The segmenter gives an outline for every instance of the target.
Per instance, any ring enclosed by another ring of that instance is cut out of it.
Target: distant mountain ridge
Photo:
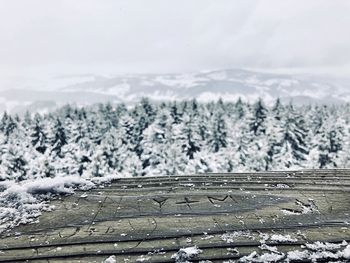
[[[61,105],[69,103],[77,105],[88,105],[96,103],[109,101],[113,103],[124,102],[128,104],[136,102],[142,97],[148,97],[153,100],[158,101],[178,100],[195,98],[200,101],[209,101],[221,98],[230,101],[235,101],[240,97],[244,100],[252,101],[262,98],[267,103],[271,103],[278,97],[285,102],[292,101],[297,104],[321,103],[326,104],[336,104],[350,102],[350,93],[347,86],[334,83],[330,80],[318,79],[307,76],[267,73],[236,69],[227,69],[181,74],[133,74],[113,76],[86,75],[78,76],[68,76],[50,79],[45,85],[31,85],[31,88],[24,89],[20,87],[8,90],[0,91],[0,110],[7,110],[11,112],[22,112],[26,110],[37,111],[49,111]]]

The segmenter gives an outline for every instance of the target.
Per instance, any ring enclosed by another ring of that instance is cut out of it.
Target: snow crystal
[[[215,237],[212,235],[208,235],[206,232],[206,235],[205,233],[203,237],[200,238],[203,240],[207,240]]]
[[[300,215],[302,212],[292,210],[286,209],[281,209],[281,212],[286,215]]]
[[[237,248],[228,248],[226,250],[228,251],[228,255],[229,254],[239,255],[240,253]]]
[[[189,262],[188,260],[201,253],[202,253],[202,249],[201,251],[197,246],[192,246],[194,247],[181,248],[177,253],[173,254],[171,258],[174,259],[176,263],[185,263]]]
[[[105,259],[103,263],[117,263],[116,256],[113,255],[111,256],[106,259]]]
[[[266,243],[266,242],[269,238],[269,234],[265,233],[260,233],[259,236],[261,238],[259,242],[262,244]]]
[[[255,251],[251,252],[248,256],[245,256],[241,258],[240,258],[239,262],[252,262],[254,258],[258,257],[257,256],[257,252]]]
[[[293,238],[289,235],[288,235],[275,234],[271,235],[270,239],[271,241],[284,242],[295,242],[298,240],[294,238]]]
[[[314,261],[317,261],[319,259],[339,259],[339,255],[338,253],[334,253],[329,251],[323,251],[319,252],[315,252],[311,254],[309,258]]]
[[[220,236],[220,238],[224,241],[228,243],[232,243],[236,241],[238,237],[245,237],[252,238],[251,233],[248,231],[236,231],[234,232],[226,233]]]
[[[287,254],[287,258],[291,260],[302,260],[308,258],[310,254],[309,253],[309,252],[305,250],[306,251],[293,250],[295,251],[289,251]]]
[[[314,243],[311,243],[313,244],[307,243],[305,244],[308,249],[313,250],[336,250],[341,248],[342,244],[337,244],[333,243],[323,242],[318,241]]]
[[[180,251],[183,251],[184,252],[191,257],[192,256],[196,255],[202,252],[197,246],[192,246],[194,247],[189,247],[180,249]]]
[[[342,255],[345,259],[350,259],[350,245],[347,245],[345,249],[343,250]]]
[[[261,237],[264,238],[259,241],[263,244],[259,247],[262,251],[266,250],[270,253],[265,253],[259,254],[255,251],[248,255],[241,258],[238,262],[277,262],[283,260],[287,262],[294,261],[311,260],[312,262],[316,262],[319,260],[335,260],[350,259],[350,246],[345,240],[341,243],[334,243],[322,242],[318,241],[313,243],[308,243],[303,247],[307,248],[303,251],[297,250],[290,251],[286,254],[282,252],[278,251],[278,248],[274,246],[270,246],[265,243],[268,240],[269,236],[268,234],[262,234]],[[276,235],[276,239],[286,240],[284,235],[282,239],[279,235]]]
[[[276,246],[271,246],[267,245],[264,243],[260,246],[259,246],[261,250],[266,250],[274,253],[278,253],[278,250]]]
[[[286,184],[278,184],[277,183],[276,188],[282,189],[286,188],[290,188],[290,186]]]
[[[181,186],[193,187],[196,185],[192,183],[188,183],[186,184],[178,184]]]
[[[320,213],[316,206],[314,202],[314,200],[310,199],[309,198],[308,203],[304,203],[299,200],[295,201],[296,205],[300,208],[298,210],[288,209],[281,209],[281,212],[285,214],[286,215],[296,215],[314,213]]]
[[[149,256],[142,255],[140,256],[136,259],[136,262],[146,262],[150,260],[152,258]]]
[[[258,262],[278,262],[278,261],[283,259],[286,256],[283,254],[269,253],[266,253],[262,254],[262,255],[253,261]]]

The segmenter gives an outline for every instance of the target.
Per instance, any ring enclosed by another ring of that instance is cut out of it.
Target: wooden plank
[[[281,253],[299,249],[302,244],[318,241],[339,242],[350,239],[350,172],[346,170],[311,170],[299,172],[287,172],[203,175],[168,177],[126,178],[114,182],[108,187],[101,189],[95,189],[85,193],[81,192],[52,201],[55,211],[46,212],[39,218],[40,222],[36,224],[22,225],[2,235],[0,245],[0,262],[19,262],[28,260],[32,262],[100,262],[114,254],[118,262],[143,260],[147,262],[174,262],[173,255],[183,247],[198,246],[202,251],[192,261],[209,260],[216,262],[221,262],[226,259],[237,260],[255,250],[261,253],[262,238],[268,236],[263,242],[271,246],[276,246]],[[272,235],[290,236],[294,241],[283,242],[271,240]]]

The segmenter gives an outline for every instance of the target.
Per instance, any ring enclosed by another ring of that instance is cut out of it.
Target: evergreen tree
[[[28,169],[28,161],[23,150],[20,145],[14,144],[12,141],[11,143],[7,145],[6,149],[2,155],[2,161],[1,165],[4,170],[5,178],[12,180],[14,179],[14,180],[18,182],[27,179],[28,175],[27,173]],[[4,175],[1,176],[4,177]]]
[[[122,174],[125,174],[129,176],[129,175],[135,177],[144,175],[142,171],[143,171],[142,163],[140,159],[136,154],[135,152],[128,152],[128,154],[124,162],[124,165]]]
[[[47,137],[44,128],[44,124],[43,124],[41,116],[37,113],[34,117],[32,125],[30,129],[30,136],[31,144],[34,148],[37,151],[42,154],[46,151],[47,147]]]
[[[171,102],[170,109],[170,114],[174,124],[179,124],[181,121],[181,116],[182,118],[181,114],[178,109],[178,105],[177,105],[176,101],[172,103]]]
[[[27,130],[32,124],[32,118],[30,113],[28,112],[30,111],[26,111],[24,117],[22,127],[23,125],[23,128]]]
[[[227,147],[227,133],[226,122],[224,118],[223,112],[220,109],[214,116],[213,122],[212,124],[210,136],[209,141],[209,148],[210,148],[212,152],[216,153],[217,152],[221,149]]]
[[[179,140],[181,143],[181,147],[183,152],[189,159],[193,159],[195,153],[200,151],[201,149],[201,143],[199,131],[198,127],[198,123],[195,120],[195,119],[190,116],[186,116],[181,126],[181,132]]]
[[[248,126],[247,123],[241,123],[238,127],[237,132],[235,132],[235,136],[234,138],[235,144],[234,153],[235,151],[234,160],[234,165],[236,168],[237,173],[238,172],[242,172],[250,170],[249,169],[250,162],[251,158],[251,150],[250,146],[252,141],[251,134]]]
[[[244,119],[242,118],[244,117],[246,112],[244,103],[242,102],[241,98],[238,98],[237,102],[235,104],[235,110],[237,117],[238,120]]]
[[[132,144],[134,145],[134,149],[138,157],[140,158],[142,154],[143,150],[141,143],[141,142],[143,138],[143,133],[146,128],[154,121],[156,114],[156,110],[152,104],[150,103],[148,99],[144,98],[143,98],[140,103],[140,104],[135,107],[131,114],[135,122],[135,124],[132,129]]]
[[[0,123],[0,131],[3,133],[5,133],[5,128],[7,125],[7,124],[9,117],[8,113],[5,111],[2,116]]]
[[[327,119],[323,121],[321,128],[320,126],[317,132],[314,136],[312,142],[312,149],[310,152],[310,162],[314,163],[317,168],[331,168],[338,167],[340,162],[339,154],[341,154],[343,142],[343,133],[342,128],[337,122],[337,120]]]
[[[252,113],[252,116],[250,120],[250,129],[256,136],[261,134],[265,134],[266,129],[265,124],[264,122],[267,116],[267,110],[263,104],[262,100],[260,98],[254,105]]]
[[[296,111],[292,104],[289,104],[286,111],[286,115],[281,121],[282,136],[282,140],[275,156],[274,161],[275,165],[273,166],[279,169],[285,169],[290,168],[303,167],[304,163],[307,159],[308,152],[307,141],[307,131],[305,126],[305,122],[301,114]]]
[[[282,115],[283,115],[284,108],[280,100],[280,98],[277,98],[275,103],[272,109],[272,114],[273,112],[274,118],[278,121],[280,121],[282,119]]]
[[[163,158],[165,158],[164,153],[165,147],[169,144],[167,136],[169,135],[168,130],[168,123],[170,115],[166,110],[160,110],[159,114],[156,118],[154,122],[144,131],[143,136],[142,144],[141,146],[143,150],[141,158],[143,162],[143,168],[154,169],[160,164]]]
[[[181,150],[181,140],[177,140],[179,125],[173,123],[169,109],[160,110],[154,122],[145,130],[143,144],[142,146],[144,150],[141,159],[143,162],[143,167],[146,173],[150,172],[153,174],[176,174],[174,167],[178,167],[177,160],[172,160],[175,158],[180,159],[183,154]]]
[[[3,116],[0,123],[0,131],[7,137],[9,137],[15,130],[18,126],[18,124],[12,117],[7,114],[7,112],[4,112]]]
[[[68,143],[68,140],[66,135],[66,131],[61,122],[59,118],[56,118],[51,133],[51,152],[56,156],[60,158],[64,158],[63,157],[62,147]]]

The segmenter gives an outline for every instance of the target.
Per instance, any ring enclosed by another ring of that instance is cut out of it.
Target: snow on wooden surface
[[[194,176],[126,178],[116,180],[108,187],[79,191],[72,195],[63,196],[51,202],[52,211],[43,213],[38,219],[38,223],[18,226],[1,234],[0,245],[0,262],[14,262],[28,260],[36,262],[137,262],[264,262],[308,260],[321,261],[337,260],[346,262],[350,257],[350,172],[346,170],[309,170],[298,172],[282,172],[192,175]],[[289,187],[274,187],[283,184]]]

